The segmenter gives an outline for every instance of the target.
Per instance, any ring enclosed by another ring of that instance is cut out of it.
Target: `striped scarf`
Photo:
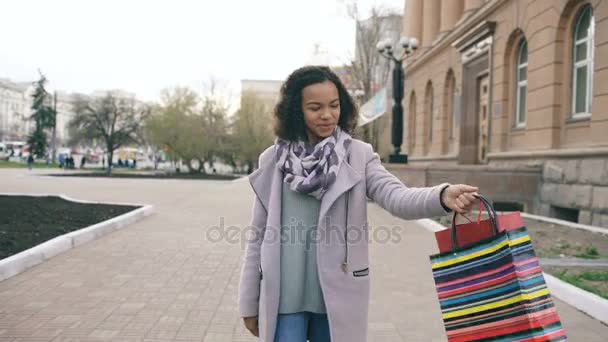
[[[331,135],[316,144],[311,144],[305,141],[289,141],[278,137],[275,142],[275,160],[279,168],[284,174],[283,181],[288,184],[291,190],[310,195],[320,200],[331,185],[335,182],[340,165],[345,156],[349,146],[352,141],[352,137],[337,125]]]

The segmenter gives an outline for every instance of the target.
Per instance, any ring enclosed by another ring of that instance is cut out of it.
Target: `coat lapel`
[[[329,209],[338,198],[345,192],[349,190],[363,178],[346,160],[344,160],[338,171],[337,177],[335,182],[327,191],[322,198],[321,203],[319,217],[319,223],[327,213]]]
[[[262,203],[267,212],[269,212],[270,206],[271,195],[273,191],[279,191],[279,196],[281,193],[282,172],[274,162],[274,158],[267,158],[270,160],[263,164],[260,164],[258,169],[251,173],[248,177],[251,185],[254,191]]]
[[[281,191],[282,173],[271,157],[270,161],[262,165],[249,176],[249,180],[254,191],[260,199],[267,212],[269,210],[272,191]],[[363,178],[345,159],[338,171],[337,177],[335,182],[324,195],[321,202],[319,217],[319,222],[325,216],[332,205],[342,194],[350,189]]]

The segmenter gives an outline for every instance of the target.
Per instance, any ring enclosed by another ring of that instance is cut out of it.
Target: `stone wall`
[[[395,175],[410,187],[421,187],[438,185],[444,182],[455,184],[469,184],[479,187],[479,191],[495,203],[517,203],[523,205],[524,211],[537,214],[539,210],[539,194],[542,170],[538,168],[522,167],[518,166],[498,168],[484,165],[432,165],[426,166],[412,165],[384,164],[388,171]]]
[[[608,227],[608,158],[593,158],[589,159],[559,159],[546,161],[543,168],[542,182],[541,186],[539,214],[545,216],[556,216],[558,208],[563,208],[579,210],[578,222],[595,226]]]

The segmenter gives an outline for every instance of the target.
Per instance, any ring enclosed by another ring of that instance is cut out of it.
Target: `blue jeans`
[[[311,342],[330,342],[329,326],[326,314],[321,314],[309,312],[297,312],[299,313],[287,314],[279,314],[277,318],[277,322],[274,342],[305,342],[308,340]]]

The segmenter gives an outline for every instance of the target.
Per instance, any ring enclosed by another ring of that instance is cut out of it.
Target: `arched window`
[[[525,127],[526,123],[527,105],[527,86],[528,54],[527,41],[523,38],[519,45],[517,53],[516,70],[516,100],[515,127]]]
[[[457,135],[457,129],[459,126],[459,120],[457,116],[458,112],[457,106],[456,87],[456,80],[453,72],[450,70],[447,77],[446,84],[446,97],[445,102],[447,103],[446,112],[449,117],[449,139],[455,139]]]
[[[426,88],[425,101],[425,114],[427,125],[426,129],[426,133],[428,138],[428,142],[427,147],[429,147],[433,140],[433,136],[434,102],[433,87],[431,82],[429,81]],[[427,151],[428,153],[428,148]]]
[[[591,5],[586,5],[579,12],[575,20],[573,28],[573,41],[572,76],[572,117],[583,117],[591,115],[591,111],[593,75],[594,37],[594,20]]]
[[[416,117],[417,113],[416,102],[416,94],[412,91],[410,98],[409,109],[408,113],[409,117],[409,136],[410,148],[409,153],[413,153],[413,149],[416,144]]]

